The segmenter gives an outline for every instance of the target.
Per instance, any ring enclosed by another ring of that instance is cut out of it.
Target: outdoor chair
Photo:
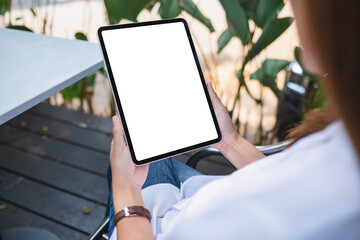
[[[207,147],[196,152],[192,155],[186,163],[186,165],[187,165],[195,169],[196,169],[197,163],[201,160],[207,157],[214,156],[222,156],[222,155],[219,150],[216,149],[212,147]],[[267,156],[283,151],[291,142],[291,140],[287,140],[275,144],[269,145],[260,146],[256,146],[256,148],[266,156]],[[88,240],[105,240],[109,239],[108,233],[109,221],[109,217],[106,217],[105,219],[98,227],[89,237]]]

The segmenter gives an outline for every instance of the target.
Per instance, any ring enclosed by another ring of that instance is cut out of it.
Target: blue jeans
[[[201,175],[201,173],[194,169],[182,163],[170,158],[163,160],[152,163],[150,163],[148,175],[146,180],[142,188],[144,189],[149,186],[161,183],[169,183],[179,188],[180,188],[181,183],[185,182],[189,178],[196,175]],[[109,166],[107,177],[109,188],[109,201],[108,205],[109,217],[110,221],[109,222],[109,238],[114,230],[114,212],[112,192],[112,176],[110,167]]]

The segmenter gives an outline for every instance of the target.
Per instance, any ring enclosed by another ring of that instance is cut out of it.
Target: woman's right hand
[[[222,150],[224,146],[230,139],[235,138],[238,134],[234,127],[234,126],[231,120],[228,112],[226,108],[216,94],[214,90],[211,82],[207,82],[207,87],[210,97],[216,116],[220,129],[222,136],[222,137],[221,141],[217,143],[212,145],[212,146],[220,151],[222,151]]]
[[[230,118],[228,111],[217,96],[212,86],[211,82],[207,82],[207,86],[212,103],[216,116],[219,126],[221,131],[222,137],[221,141],[213,145],[212,146],[218,149],[237,169],[241,168],[250,163],[256,160],[260,159],[264,157],[264,155],[256,149],[256,147],[245,139],[240,136],[235,129],[233,124]]]

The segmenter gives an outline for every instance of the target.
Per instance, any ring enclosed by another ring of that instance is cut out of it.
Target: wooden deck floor
[[[29,226],[41,228],[51,231],[61,239],[86,239],[101,222],[104,218],[108,194],[106,175],[109,162],[108,158],[111,135],[112,124],[110,119],[82,113],[42,103],[33,108],[0,127],[0,204],[4,207],[0,212],[0,230],[18,226]],[[229,174],[235,170],[225,159],[218,157],[204,160],[198,164],[198,170],[206,174]],[[192,153],[188,153],[175,158],[184,163]],[[91,214],[84,214],[81,209],[85,206],[91,210]]]

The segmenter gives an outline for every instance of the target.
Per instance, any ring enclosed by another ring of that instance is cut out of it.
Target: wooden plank
[[[0,127],[0,142],[11,145],[42,156],[48,156],[56,160],[79,166],[79,167],[100,173],[105,176],[108,165],[108,155],[104,154],[77,146],[75,146],[65,142],[48,138],[43,139],[40,135],[5,125]],[[224,157],[218,156],[214,156],[200,161],[197,168],[205,174],[217,175],[222,174],[228,174],[234,171],[235,169]],[[174,157],[176,159],[184,163],[189,159],[193,152],[187,153]]]
[[[16,227],[33,227],[43,229],[51,232],[61,239],[64,240],[71,240],[86,239],[88,236],[82,233],[45,218],[23,209],[15,206],[7,202],[0,201],[0,205],[5,204],[6,206],[4,209],[0,210],[0,231],[6,229]]]
[[[14,147],[30,153],[38,155],[71,166],[101,175],[102,176],[106,176],[107,169],[109,165],[109,155],[75,145],[56,139],[48,137],[44,138],[41,135],[7,125],[2,125],[0,128],[0,143]]]
[[[100,119],[100,125],[99,122],[98,117],[93,115],[88,114],[54,106],[48,104],[42,103],[32,109],[33,112],[42,116],[54,116],[54,119],[70,123],[76,125],[78,120],[84,123],[89,122],[88,126],[92,128],[97,128],[102,126],[109,132],[111,132],[112,124],[110,119]],[[223,174],[228,174],[236,170],[224,157],[218,156],[211,157],[202,160],[198,167],[203,172],[206,174],[216,175]],[[173,157],[181,162],[185,163],[194,152],[186,153],[175,157]],[[104,120],[107,124],[101,124]],[[86,119],[91,117],[91,119]],[[211,162],[208,164],[206,163]],[[59,111],[56,110],[59,109]]]
[[[73,110],[63,107],[59,107],[51,105],[47,103],[41,103],[31,109],[27,112],[41,116],[58,121],[70,124],[76,126],[106,133],[112,133],[112,122],[110,118],[106,117],[97,116],[95,115]]]
[[[24,176],[56,188],[95,202],[101,203],[106,206],[108,195],[108,187],[106,178],[64,165],[60,163],[52,161],[26,153],[7,147],[0,145],[0,167],[15,173],[21,176]]]
[[[35,132],[43,136],[49,136],[53,137],[84,147],[99,151],[105,153],[109,153],[112,136],[102,133],[93,131],[83,128],[76,127],[71,125],[60,122],[54,121],[38,116],[33,115],[26,112],[8,122],[11,126],[15,126],[21,128]]]
[[[21,207],[26,210],[30,211],[47,218],[51,219],[56,222],[63,223],[64,225],[82,232],[85,234],[90,234],[98,225],[104,217],[105,213],[105,207],[63,192],[38,183],[0,169],[0,176],[2,179],[0,186],[0,199]],[[83,206],[88,206],[91,210],[91,214],[87,215],[83,214],[81,210]]]

